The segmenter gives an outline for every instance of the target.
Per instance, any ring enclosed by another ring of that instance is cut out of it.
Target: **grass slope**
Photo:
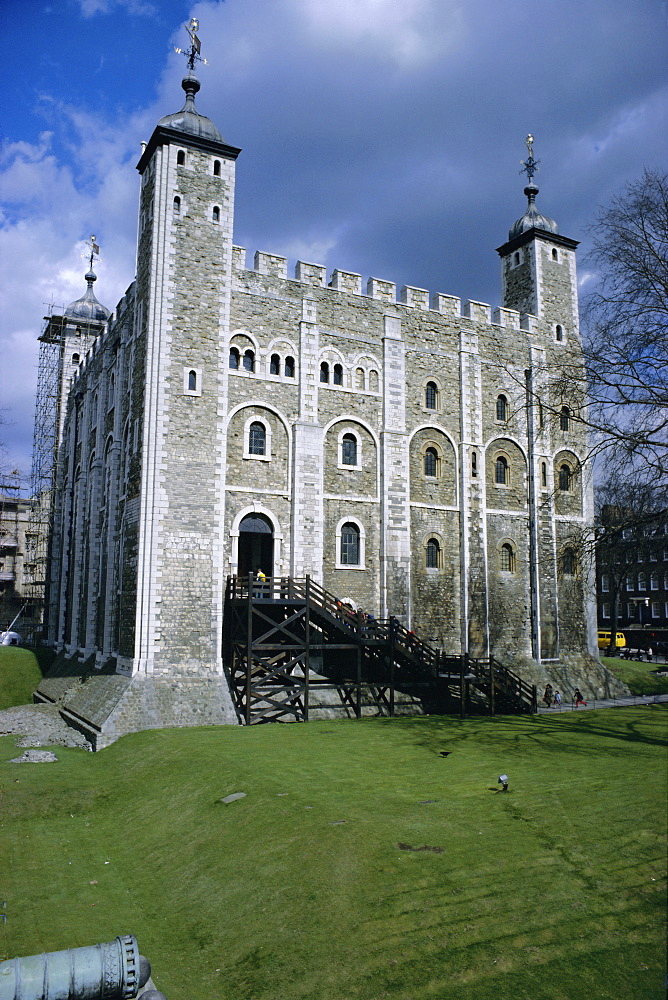
[[[659,677],[653,672],[658,669],[665,669],[663,664],[635,661],[629,661],[616,657],[601,657],[601,662],[620,680],[627,685],[632,693],[636,695],[668,694],[668,677]]]
[[[663,996],[666,783],[665,774],[666,712],[655,706],[568,715],[467,720],[438,717],[146,732],[128,736],[96,755],[58,748],[58,764],[9,764],[17,752],[12,737],[0,739],[2,897],[7,917],[0,934],[6,957],[109,940],[120,932],[134,932],[168,1000],[381,1000],[542,1000],[653,1000]],[[510,793],[497,793],[496,779],[505,770],[510,776]],[[248,795],[227,806],[218,800],[237,790]]]
[[[26,648],[7,646],[0,646],[0,710],[20,705],[32,703],[32,695],[42,678],[42,671],[35,653]]]

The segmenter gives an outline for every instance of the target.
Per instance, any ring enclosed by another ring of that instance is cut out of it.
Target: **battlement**
[[[430,293],[426,289],[406,285],[402,286],[397,297],[396,283],[375,277],[368,277],[365,294],[362,290],[362,276],[357,273],[334,268],[327,282],[327,271],[326,266],[299,260],[295,265],[294,280],[303,284],[361,296],[422,311],[431,311],[458,319],[466,319],[518,331],[535,332],[537,328],[537,318],[527,314],[522,315],[516,310],[500,307],[494,309],[488,304],[472,300],[461,301],[460,297],[439,293]],[[261,251],[255,251],[252,269],[246,267],[246,249],[235,245],[232,249],[233,270],[252,270],[259,274],[288,280],[287,257]]]

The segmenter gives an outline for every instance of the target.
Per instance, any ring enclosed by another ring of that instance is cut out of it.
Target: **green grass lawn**
[[[33,651],[23,647],[0,646],[0,710],[20,705],[32,703],[32,695],[43,675],[39,660]]]
[[[629,661],[616,657],[601,657],[601,662],[620,680],[627,685],[633,694],[640,695],[663,694],[668,693],[668,677],[659,677],[653,671],[664,668],[663,664],[634,661]]]
[[[462,720],[444,717],[152,731],[131,735],[96,754],[57,748],[58,764],[10,764],[18,752],[11,737],[0,739],[2,898],[7,919],[0,929],[5,957],[111,940],[118,933],[133,932],[152,963],[155,982],[170,1000],[517,1000],[648,1000],[665,996],[666,712],[662,705],[549,716]],[[510,775],[510,792],[498,793],[497,776],[504,771]],[[227,806],[218,800],[238,790],[248,796]]]

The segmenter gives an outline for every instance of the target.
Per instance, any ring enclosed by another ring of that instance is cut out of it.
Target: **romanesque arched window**
[[[76,364],[78,365],[80,361],[80,357],[79,353],[73,353],[71,358],[71,362],[72,364]]]
[[[430,477],[436,477],[438,468],[438,453],[436,448],[429,446],[424,453],[424,475]]]
[[[560,324],[556,324],[555,331],[555,338],[557,342],[563,342],[563,328]]]
[[[193,392],[197,391],[197,374],[195,370],[190,370],[188,373],[188,390]]]
[[[563,406],[560,411],[560,429],[563,431],[568,431],[570,424],[570,410],[568,406]]]
[[[180,149],[177,153],[177,165],[185,165],[185,151]]]
[[[342,565],[355,566],[360,564],[360,532],[358,526],[352,522],[348,522],[343,525],[341,530],[340,553],[340,562]]]
[[[173,207],[174,215],[180,215],[181,207],[181,200],[179,196],[175,196],[173,200]]]
[[[254,352],[252,349],[248,349],[244,352],[243,359],[243,369],[249,372],[254,372],[255,358]]]
[[[219,160],[215,159],[213,163],[213,175],[218,177],[221,173],[221,164]]]
[[[509,481],[509,468],[507,459],[503,456],[497,456],[495,463],[495,483],[499,485],[507,485]]]
[[[272,354],[270,360],[270,375],[280,375],[280,358],[278,354]]]
[[[323,361],[320,366],[320,373],[319,378],[321,383],[329,383],[329,364],[325,361]]]
[[[500,553],[500,569],[502,572],[513,573],[515,572],[516,562],[515,552],[511,543],[507,542],[501,546]]]
[[[564,463],[559,467],[559,490],[563,492],[567,492],[571,490],[572,480],[572,470],[568,464]]]
[[[576,571],[576,555],[575,551],[572,547],[568,547],[563,551],[562,560],[562,572],[564,576],[574,576]]]
[[[543,461],[541,464],[541,487],[546,489],[547,485],[547,464]]]
[[[358,451],[357,440],[356,436],[350,432],[343,435],[341,446],[341,464],[351,466],[357,466]]]
[[[212,221],[215,223],[219,223],[220,219],[220,210],[219,206],[213,206],[212,213]]]
[[[238,370],[240,365],[240,355],[239,350],[235,347],[231,347],[229,353],[229,368],[233,370]]]
[[[433,381],[428,381],[425,387],[425,409],[436,410],[438,402],[438,389],[437,384]]]
[[[364,369],[357,367],[355,375],[355,385],[356,389],[360,390],[364,390],[365,386],[365,376]]]
[[[286,378],[295,378],[295,362],[293,357],[289,356],[285,358],[284,367],[284,374]]]
[[[248,453],[251,455],[266,455],[266,430],[264,424],[258,421],[254,421],[249,426]]]
[[[496,420],[500,422],[506,422],[508,418],[508,402],[507,397],[503,394],[499,394],[496,401]]]
[[[341,364],[335,364],[333,370],[333,385],[343,386],[343,368]]]
[[[441,550],[439,542],[436,538],[431,538],[427,541],[426,548],[426,568],[431,569],[436,569],[440,568],[440,562]]]

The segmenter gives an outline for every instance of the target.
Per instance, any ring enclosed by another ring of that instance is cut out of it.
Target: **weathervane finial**
[[[189,52],[183,49],[175,46],[175,52],[179,54],[183,54],[187,56],[189,70],[193,73],[197,60],[206,65],[208,61],[200,56],[201,44],[197,34],[199,27],[199,20],[193,17],[188,24],[184,26],[190,37],[191,42]]]
[[[96,256],[99,258],[100,248],[95,235],[91,235],[90,241],[86,241],[86,245],[89,249],[89,253],[81,255],[83,259],[88,259],[89,265],[89,273],[93,274],[93,263]],[[93,280],[95,280],[95,275],[93,275]]]
[[[530,132],[526,138],[525,142],[528,152],[528,156],[526,161],[520,161],[522,169],[519,173],[526,172],[529,182],[532,183],[534,175],[538,169],[538,164],[540,161],[535,159],[533,155],[533,149],[534,137]]]

